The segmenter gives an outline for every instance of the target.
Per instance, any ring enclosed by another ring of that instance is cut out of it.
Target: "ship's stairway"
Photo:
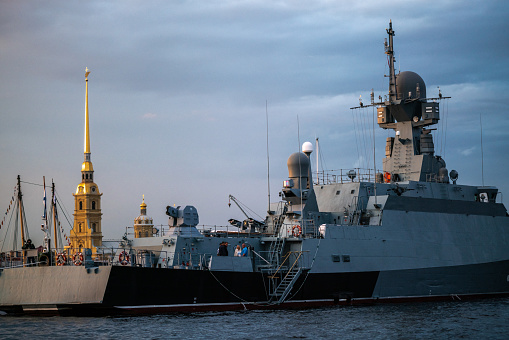
[[[275,218],[274,223],[274,235],[277,236],[279,235],[280,229],[283,224],[288,208],[287,204],[285,204],[280,214]]]
[[[274,267],[272,268],[277,268],[280,264],[280,262],[281,254],[285,244],[285,238],[281,238],[279,237],[271,243],[269,251],[269,263]]]
[[[283,303],[288,296],[292,289],[295,283],[298,279],[303,271],[303,268],[299,266],[299,260],[302,256],[302,252],[288,252],[285,256],[281,264],[273,275],[268,277],[273,280],[273,291],[270,295],[270,302],[275,302],[279,304]],[[295,259],[289,266],[291,257],[295,257]],[[278,279],[282,276],[281,280]]]

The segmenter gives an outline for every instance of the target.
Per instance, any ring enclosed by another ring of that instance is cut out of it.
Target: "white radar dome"
[[[305,142],[304,144],[303,142],[302,148],[302,152],[305,153],[312,153],[313,151],[313,146],[311,142]]]

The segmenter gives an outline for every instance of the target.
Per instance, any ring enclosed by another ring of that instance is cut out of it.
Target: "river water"
[[[509,339],[509,298],[502,298],[472,301],[458,301],[403,304],[383,304],[367,306],[344,306],[299,310],[226,312],[218,312],[127,317],[0,317],[0,339],[43,338],[52,340],[73,338],[114,339],[338,339],[447,339],[455,338],[476,339]]]

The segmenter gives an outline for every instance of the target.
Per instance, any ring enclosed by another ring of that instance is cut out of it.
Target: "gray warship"
[[[0,271],[0,311],[13,314],[40,313],[67,315],[131,314],[223,310],[267,309],[369,303],[439,300],[458,300],[509,295],[509,218],[505,206],[497,201],[498,188],[458,184],[458,171],[447,171],[445,160],[435,154],[431,127],[439,122],[441,94],[435,98],[427,98],[425,82],[418,74],[411,72],[395,72],[392,22],[384,48],[389,60],[389,91],[384,101],[369,103],[376,108],[378,127],[394,131],[394,137],[387,138],[383,171],[344,170],[330,174],[317,172],[314,179],[311,167],[312,143],[304,143],[302,151],[290,155],[287,161],[289,176],[283,183],[280,202],[271,204],[265,220],[230,221],[239,231],[200,230],[198,212],[195,207],[167,207],[168,230],[151,237],[124,238],[115,248],[105,248],[93,256],[90,249],[83,249],[83,261],[72,256],[76,249],[68,249],[65,260],[55,253],[53,263],[29,267],[22,264],[15,266],[4,257]],[[246,256],[232,256],[236,245],[246,245]],[[217,253],[221,243],[226,247],[228,255]]]

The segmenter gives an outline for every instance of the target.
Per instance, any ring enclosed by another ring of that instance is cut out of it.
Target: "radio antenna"
[[[268,195],[268,213],[270,213],[270,172],[269,143],[269,131],[268,110],[268,104],[266,99],[266,143],[267,163],[267,175]]]

